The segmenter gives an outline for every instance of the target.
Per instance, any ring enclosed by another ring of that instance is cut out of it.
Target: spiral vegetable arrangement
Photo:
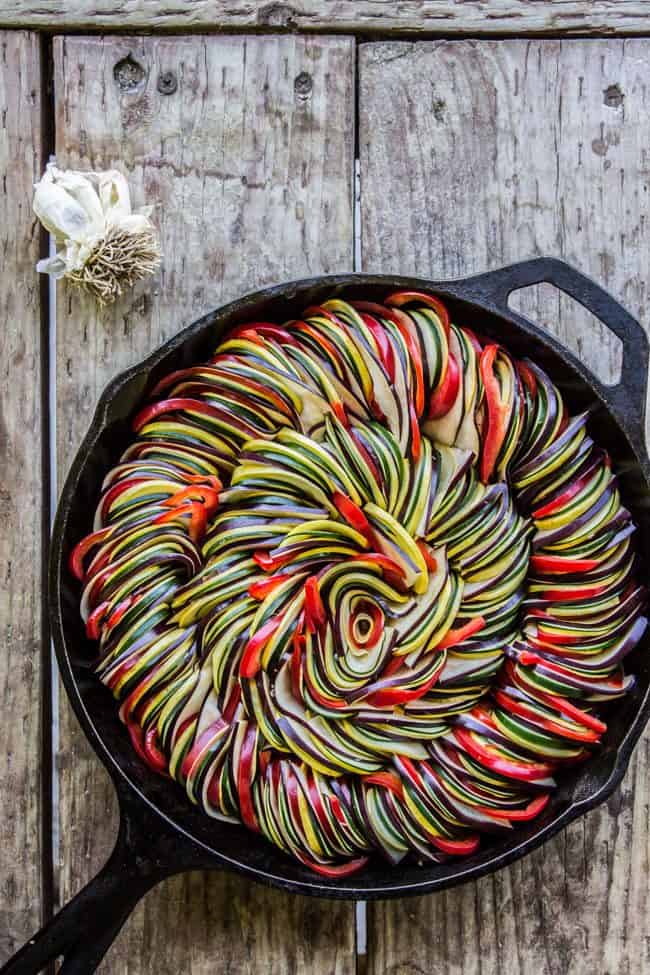
[[[405,291],[387,297],[384,304],[330,300],[282,326],[258,321],[231,331],[209,363],[179,370],[161,381],[133,423],[137,437],[105,480],[93,531],[72,551],[71,568],[84,585],[80,608],[90,637],[99,641],[98,675],[116,697],[136,751],[151,768],[176,780],[210,817],[242,822],[318,872],[335,878],[360,869],[374,850],[396,863],[406,856],[437,862],[476,851],[481,833],[500,833],[536,816],[547,803],[557,768],[587,758],[606,728],[595,708],[630,689],[620,662],[644,633],[646,592],[635,577],[634,524],[621,501],[609,457],[588,435],[586,414],[569,417],[559,392],[540,368],[452,323],[439,299]]]

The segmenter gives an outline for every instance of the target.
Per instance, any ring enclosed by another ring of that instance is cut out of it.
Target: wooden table
[[[42,592],[49,523],[58,488],[107,379],[208,309],[267,282],[353,268],[441,277],[468,273],[542,253],[563,256],[597,278],[645,324],[650,220],[650,39],[650,2],[591,2],[395,2],[372,0],[266,2],[91,0],[4,0],[0,7],[0,237],[2,241],[0,467],[0,687],[3,723],[0,776],[0,961],[97,871],[114,841],[116,811],[112,788],[81,733],[53,674]],[[101,968],[105,973],[367,973],[470,975],[632,975],[650,971],[650,737],[644,737],[622,787],[607,804],[573,825],[538,852],[496,875],[438,896],[367,905],[367,944],[363,908],[290,896],[222,875],[186,875],[154,889],[136,911]],[[33,269],[46,244],[31,211],[31,186],[53,151],[63,167],[123,169],[137,203],[156,202],[165,260],[159,276],[104,314],[64,286],[51,293]],[[615,340],[549,286],[518,294],[518,306],[554,331],[604,377],[615,375],[621,357]]]

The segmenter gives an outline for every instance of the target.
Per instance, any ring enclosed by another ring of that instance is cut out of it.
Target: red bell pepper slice
[[[384,614],[380,606],[372,602],[366,602],[364,599],[359,610],[371,616],[371,624],[370,629],[365,637],[359,642],[366,647],[374,647],[381,636],[384,630],[385,621]],[[352,642],[354,639],[352,631],[353,629],[354,621],[351,617],[349,624],[348,638]]]
[[[291,767],[285,767],[283,779],[285,791],[289,806],[291,816],[296,823],[300,824],[302,820],[301,812],[298,795],[299,786],[295,775]]]
[[[260,774],[263,777],[272,758],[270,750],[266,749],[260,752],[258,758],[258,762]]]
[[[253,555],[253,560],[259,567],[268,572],[284,567],[293,558],[293,554],[273,555],[264,550],[258,550]]]
[[[533,666],[540,665],[553,673],[575,679],[577,675],[575,672],[543,658],[533,652],[527,651],[521,651],[518,656],[518,661],[525,666]],[[617,687],[622,685],[622,676],[609,677],[608,682],[610,686]]]
[[[157,747],[156,740],[157,730],[155,726],[147,733],[147,739],[138,723],[129,719],[126,724],[133,748],[144,763],[155,772],[163,775],[167,775],[167,760]]]
[[[143,476],[135,476],[126,480],[120,481],[112,485],[103,496],[100,503],[99,517],[102,522],[105,521],[111,505],[120,495],[136,484],[145,482],[147,478]]]
[[[181,776],[188,777],[195,762],[205,748],[209,743],[215,732],[225,727],[225,722],[222,715],[209,725],[198,735],[194,739],[190,747],[186,753],[181,765]],[[182,735],[183,731],[189,722],[185,721],[179,730],[178,736]]]
[[[401,566],[389,557],[379,553],[371,552],[373,553],[365,553],[354,557],[352,561],[361,562],[366,562],[380,567],[385,572],[391,573],[397,576],[402,580],[405,578],[405,573]]]
[[[403,768],[408,778],[414,786],[420,790],[424,789],[422,778],[412,759],[411,759],[406,756],[399,756],[398,765]]]
[[[259,580],[251,584],[248,588],[248,594],[253,598],[257,600],[262,601],[270,594],[280,586],[287,581],[288,577],[286,574],[278,574],[273,576]]]
[[[515,699],[503,691],[497,690],[494,695],[497,703],[506,710],[516,715],[529,719],[535,724],[552,734],[572,740],[595,743],[599,741],[599,735],[590,729],[580,732],[565,728],[551,719],[543,717],[536,713],[533,708],[529,707],[525,703]]]
[[[248,641],[244,650],[240,663],[239,673],[242,678],[254,678],[261,668],[261,658],[262,652],[269,640],[281,625],[284,615],[280,613],[272,617],[264,623]]]
[[[410,423],[411,443],[411,447],[413,459],[418,462],[421,452],[421,434],[418,419],[413,402],[409,399],[408,407]]]
[[[499,349],[498,345],[492,344],[486,347],[481,354],[480,361],[480,371],[483,382],[487,407],[487,430],[485,434],[480,464],[480,472],[481,480],[486,484],[492,474],[500,451],[507,433],[507,423],[510,410],[510,406],[501,399],[501,389],[493,368]]]
[[[343,811],[339,800],[336,795],[328,795],[328,801],[333,814],[338,822],[343,826],[347,826],[348,824],[347,819]]]
[[[457,740],[464,749],[476,760],[491,770],[506,777],[524,781],[529,781],[550,776],[556,767],[551,763],[532,762],[524,764],[496,755],[493,751],[476,740],[471,733],[457,727],[454,733]]]
[[[418,303],[423,304],[433,309],[436,313],[448,336],[449,333],[450,323],[449,315],[445,306],[438,298],[425,293],[414,291],[395,292],[384,299],[387,305],[395,307],[402,307],[407,304]]]
[[[332,493],[332,500],[339,513],[349,525],[365,537],[369,545],[373,546],[375,541],[373,532],[370,524],[366,516],[360,507],[350,499],[347,495],[337,490]]]
[[[257,743],[257,728],[254,724],[247,729],[241,749],[237,778],[237,789],[239,798],[240,812],[244,824],[254,831],[259,831],[259,827],[254,810],[252,791],[252,786]]]
[[[425,405],[424,372],[421,349],[418,342],[404,322],[400,321],[397,326],[407,348],[414,376],[414,394],[413,401],[418,418],[423,414]]]
[[[336,843],[336,837],[324,806],[321,794],[310,770],[307,770],[306,774],[307,786],[311,807],[323,831],[332,843]]]
[[[574,646],[582,642],[584,638],[584,634],[565,634],[548,629],[542,622],[536,624],[537,628],[535,636],[529,636],[530,641],[538,648],[561,648],[565,646]]]
[[[471,855],[479,848],[480,842],[480,837],[474,833],[463,839],[454,840],[429,834],[431,843],[443,852],[453,855]]]
[[[223,720],[228,724],[232,723],[236,711],[241,699],[241,686],[238,682],[233,685],[231,693],[225,704],[223,712]]]
[[[393,347],[388,337],[385,329],[375,317],[365,313],[361,313],[361,318],[372,333],[379,356],[388,378],[392,384],[395,380],[395,357]]]
[[[219,809],[221,805],[221,789],[220,784],[221,778],[220,774],[221,768],[217,768],[214,772],[210,780],[206,793],[207,801],[211,807]]]
[[[326,351],[330,358],[339,363],[343,368],[341,353],[334,343],[329,340],[321,331],[314,327],[309,323],[301,320],[293,323],[293,327],[299,332],[311,337],[315,343]]]
[[[264,339],[252,328],[248,327],[243,329],[236,338],[242,340],[242,339],[260,347],[264,347],[266,343]],[[236,337],[230,336],[231,339]]]
[[[74,576],[79,580],[83,580],[85,573],[83,562],[85,557],[91,549],[103,542],[111,531],[113,526],[108,526],[91,533],[80,540],[72,550],[69,557],[69,567]]]
[[[195,501],[205,506],[207,513],[211,514],[217,509],[219,501],[219,491],[212,487],[195,485],[191,485],[178,491],[162,502],[162,507],[178,507],[188,501]]]
[[[385,580],[391,587],[400,592],[405,592],[407,588],[405,581],[405,572],[398,564],[388,557],[378,553],[373,552],[353,557],[352,561],[361,562],[379,566],[382,570],[382,574]]]
[[[346,429],[350,429],[350,421],[344,406],[342,402],[336,401],[330,404],[330,405],[333,412],[337,418]]]
[[[89,616],[86,623],[86,634],[89,639],[99,640],[101,635],[101,631],[110,603],[107,599],[96,606]]]
[[[559,711],[576,722],[597,732],[603,735],[607,730],[607,724],[596,717],[586,712],[574,705],[567,699],[545,692],[536,691],[536,696],[538,696],[541,702],[545,703]]]
[[[568,602],[585,599],[589,599],[599,595],[608,589],[608,585],[593,585],[591,586],[584,586],[574,590],[564,589],[548,589],[544,591],[544,598],[549,601],[558,602]]]
[[[234,329],[229,332],[227,339],[246,338],[252,340],[262,335],[268,338],[273,339],[281,344],[298,345],[297,340],[284,328],[273,323],[261,322],[252,322]]]
[[[296,699],[300,700],[302,696],[302,662],[306,647],[306,640],[304,634],[304,612],[298,618],[297,625],[292,638],[291,673],[291,681],[293,693]]]
[[[380,689],[369,695],[366,699],[367,704],[374,707],[381,707],[399,705],[419,699],[432,688],[440,676],[438,671],[432,677],[415,689],[406,689],[398,687],[389,687]],[[384,673],[385,675],[388,668],[385,668]]]
[[[304,589],[305,593],[304,616],[305,622],[305,626],[308,632],[314,633],[321,629],[327,621],[327,615],[319,590],[318,576],[312,575],[306,580]]]
[[[580,477],[575,480],[560,494],[552,500],[536,509],[532,513],[533,519],[540,519],[544,518],[567,505],[582,489],[587,483],[589,479],[593,474],[593,470],[591,468],[585,476]]]
[[[305,319],[308,319],[312,317],[324,317],[341,329],[346,332],[349,332],[346,326],[334,313],[320,305],[315,305],[313,306],[309,306],[303,313]]]
[[[139,662],[143,653],[141,652],[132,655],[125,661],[111,674],[110,678],[105,679],[107,686],[112,690],[116,687],[129,671],[133,669]]]
[[[132,427],[135,432],[139,432],[145,425],[162,414],[185,410],[189,410],[211,416],[218,416],[221,412],[202,400],[184,397],[175,397],[151,403],[144,407],[136,416],[132,422]]]
[[[171,508],[154,519],[154,524],[163,524],[188,515],[190,520],[189,531],[190,538],[196,545],[203,536],[207,527],[208,514],[204,505],[199,502],[187,502],[177,507]]]
[[[366,785],[373,785],[385,788],[391,791],[401,800],[403,800],[403,788],[402,781],[398,775],[394,772],[386,770],[387,771],[380,771],[364,776],[362,780]]]
[[[447,367],[442,380],[431,394],[429,403],[428,414],[429,419],[437,419],[443,417],[450,411],[456,400],[460,386],[461,376],[460,370],[453,353],[448,352]]]
[[[306,679],[310,696],[319,704],[324,707],[330,708],[336,710],[341,710],[349,707],[348,702],[341,698],[332,698],[322,694],[309,680],[307,676]]]
[[[416,544],[420,552],[423,557],[428,569],[434,573],[438,567],[437,561],[433,554],[429,545],[420,538],[416,543]]]
[[[296,856],[300,859],[303,864],[315,872],[329,878],[340,878],[349,876],[357,872],[367,864],[369,858],[366,856],[350,860],[345,863],[334,865],[326,865],[315,862],[300,852],[296,852]]]
[[[455,629],[450,629],[442,640],[437,644],[437,649],[446,649],[454,646],[470,638],[477,633],[484,629],[486,622],[482,615],[471,620],[463,626]]]
[[[527,806],[520,810],[504,809],[500,809],[487,806],[478,806],[474,807],[479,811],[494,818],[507,820],[511,822],[525,822],[534,819],[545,808],[549,801],[550,797],[550,793],[544,793],[531,801]]]
[[[221,490],[223,486],[219,478],[213,475],[209,475],[195,474],[197,475],[181,474],[182,478],[189,484],[200,484],[212,488],[217,491]]]
[[[149,766],[149,759],[144,750],[143,738],[144,740],[143,729],[135,722],[128,719],[126,726],[134,749],[140,758]]]
[[[147,757],[148,763],[152,769],[163,775],[167,775],[168,765],[167,758],[160,748],[159,744],[158,727],[154,724],[144,733],[143,742],[143,749],[144,753]]]
[[[120,601],[111,614],[106,623],[107,628],[111,629],[118,624],[128,610],[138,599],[138,595],[133,594]]]
[[[516,367],[523,384],[526,386],[532,397],[535,397],[537,393],[537,378],[532,370],[522,361],[516,361]]]
[[[559,556],[533,554],[530,558],[530,567],[541,572],[560,573],[565,573],[588,572],[598,567],[600,563],[598,559],[584,559]]]
[[[430,841],[435,847],[446,853],[454,855],[470,855],[477,850],[481,839],[477,834],[472,834],[461,839],[451,839],[434,835],[428,831],[427,835]],[[400,755],[399,762],[411,782],[421,793],[426,793],[421,774],[410,758]],[[427,772],[437,779],[438,777],[427,763],[421,763]]]

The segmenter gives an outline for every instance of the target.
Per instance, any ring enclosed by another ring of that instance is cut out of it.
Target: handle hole
[[[607,386],[615,386],[620,382],[623,350],[621,340],[604,325],[599,319],[573,298],[550,283],[543,283],[514,290],[508,296],[508,306],[543,327],[553,335],[579,359]]]

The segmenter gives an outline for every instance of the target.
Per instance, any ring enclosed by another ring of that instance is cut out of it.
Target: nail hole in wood
[[[114,67],[114,79],[119,88],[122,92],[131,94],[139,91],[142,87],[144,83],[146,75],[144,69],[129,53],[126,57],[117,62]]]
[[[617,84],[613,84],[604,89],[604,104],[608,107],[619,108],[623,103],[624,99],[624,95],[619,85]]]
[[[313,88],[313,81],[311,75],[308,73],[303,71],[297,75],[294,81],[294,91],[298,97],[304,100],[310,96]]]
[[[157,88],[160,93],[164,95],[170,95],[177,91],[178,83],[176,73],[170,70],[160,73],[157,84]]]

